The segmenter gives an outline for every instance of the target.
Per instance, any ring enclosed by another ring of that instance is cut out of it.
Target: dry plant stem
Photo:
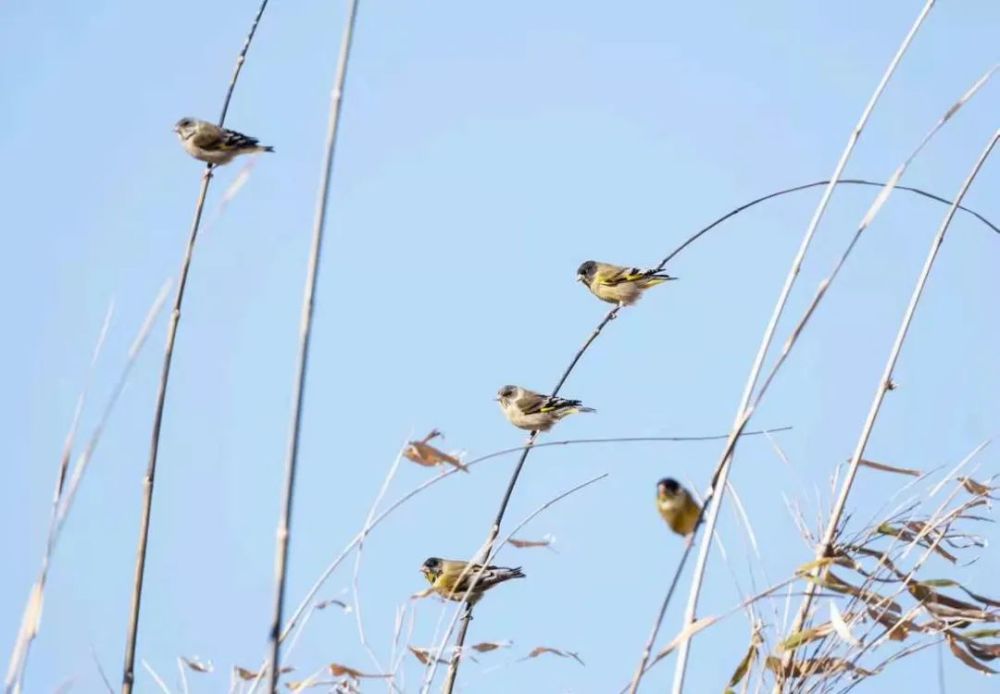
[[[109,304],[87,371],[83,386],[77,400],[70,426],[64,441],[52,500],[48,533],[39,574],[25,607],[21,627],[13,648],[5,681],[5,692],[20,691],[23,686],[23,678],[31,645],[37,633],[39,620],[32,615],[36,599],[36,591],[40,596],[44,594],[52,552],[55,543],[58,513],[74,444],[79,427],[80,421],[98,359],[102,351],[114,310],[113,299]]]
[[[940,248],[957,208],[1000,138],[999,130],[991,138],[961,187],[955,201],[946,214],[933,240],[922,270],[918,278],[891,349],[868,414],[852,456],[849,468],[830,516],[820,545],[817,549],[816,558],[821,559],[829,553],[833,543],[862,458],[885,396],[891,387],[893,371],[930,273]],[[811,581],[792,627],[791,634],[802,629],[810,609],[816,584]],[[791,662],[791,652],[782,659],[785,666]]]
[[[928,0],[907,34],[882,77],[851,134],[804,235],[786,278],[771,318],[767,326],[737,410],[736,425],[742,427],[746,420],[746,411],[778,323],[811,242],[827,208],[835,187],[874,108],[911,42],[936,1]],[[717,479],[713,481],[712,490],[718,489],[718,500],[713,500],[711,491],[705,502],[716,501],[709,505],[706,520],[706,529],[700,546],[683,623],[686,626],[694,621],[710,549],[732,461],[731,452],[723,458]],[[683,689],[691,641],[687,640],[680,648],[675,666],[673,689],[674,694],[680,694]],[[641,668],[636,672],[641,680]]]
[[[37,599],[39,610],[42,604],[50,563],[68,514],[87,466],[100,441],[103,432],[127,383],[134,364],[164,303],[169,285],[169,280],[162,288],[148,311],[145,319],[130,347],[124,366],[98,421],[66,482],[66,476],[78,421],[76,413],[61,459],[46,546],[39,577],[29,597],[21,627],[12,652],[9,670],[5,682],[5,692],[20,691],[32,642],[40,626],[38,619],[31,617],[33,601]],[[78,403],[77,412],[82,412],[84,401],[82,396]],[[108,322],[107,318],[101,335],[107,330]],[[94,359],[96,363],[98,349],[95,349]]]
[[[207,165],[203,175],[201,187],[196,203],[194,217],[181,266],[177,289],[168,327],[165,351],[154,414],[149,457],[146,475],[143,480],[142,507],[128,629],[126,639],[122,686],[122,694],[129,694],[133,691],[135,654],[151,513],[160,434],[174,346],[179,323],[186,284],[208,188],[212,177],[212,165]],[[269,0],[263,0],[256,14],[243,46],[238,55],[220,115],[219,126],[223,125],[238,78],[261,17]]]
[[[301,316],[298,358],[293,397],[293,402],[282,503],[278,524],[275,569],[275,592],[272,623],[270,632],[269,689],[272,693],[277,691],[280,674],[280,636],[287,568],[289,539],[304,397],[304,390],[308,366],[311,329],[314,311],[314,298],[320,264],[327,205],[334,161],[343,92],[349,59],[358,2],[353,0],[349,4],[341,42],[333,88],[331,94],[324,160],[315,212],[312,242],[307,268]]]

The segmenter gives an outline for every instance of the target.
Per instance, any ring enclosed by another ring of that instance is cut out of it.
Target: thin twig
[[[307,268],[301,315],[298,356],[293,396],[293,407],[288,445],[284,486],[276,540],[275,591],[272,623],[270,633],[271,648],[269,678],[271,693],[276,692],[280,675],[280,636],[288,557],[289,539],[305,386],[308,364],[311,332],[314,310],[314,298],[319,271],[328,200],[331,183],[343,94],[355,23],[358,1],[352,0],[348,6],[331,96],[323,165],[315,210],[312,241]]]
[[[71,434],[67,438],[61,459],[45,551],[39,576],[26,604],[21,627],[12,652],[10,664],[5,682],[5,692],[20,692],[31,644],[40,629],[39,612],[32,614],[36,607],[41,610],[51,559],[57,545],[68,513],[72,506],[84,472],[101,439],[102,434],[129,379],[130,373],[155,321],[161,310],[166,297],[169,281],[162,288],[150,308],[130,348],[117,381],[99,419],[76,462],[66,483],[66,476],[73,445],[78,414],[74,414],[74,423],[71,427]],[[102,331],[101,343],[108,324],[109,313]],[[78,402],[77,412],[82,412],[83,397]],[[95,348],[94,362],[98,356]]]
[[[894,56],[850,135],[834,171],[808,226],[792,263],[762,339],[737,409],[735,429],[744,426],[747,418],[747,409],[776,329],[809,247],[828,206],[837,182],[845,168],[873,110],[911,42],[936,0],[928,0]],[[705,532],[700,547],[683,622],[685,626],[694,621],[708,557],[721,503],[733,458],[731,452],[723,458],[706,500],[708,507]],[[680,648],[675,666],[673,689],[674,694],[682,693],[691,643],[689,639]],[[642,665],[636,672],[635,690],[642,675]],[[718,502],[713,499],[716,488],[719,492]],[[731,445],[735,447],[736,439],[732,438]]]
[[[991,138],[962,185],[956,199],[946,214],[933,240],[922,270],[910,298],[909,304],[904,314],[875,393],[871,406],[854,451],[849,467],[816,554],[817,560],[827,556],[835,539],[857,472],[886,393],[893,387],[892,375],[913,318],[939,250],[955,213],[956,209],[1000,138],[1000,131],[996,131]],[[807,617],[816,587],[816,582],[810,582],[790,633],[800,631]],[[784,660],[791,663],[790,651]]]
[[[160,689],[165,694],[171,694],[170,690],[162,679],[147,661],[143,658],[142,663],[143,666],[151,676]]]
[[[147,469],[142,485],[142,507],[129,620],[126,640],[122,687],[122,694],[131,694],[133,689],[135,656],[153,495],[162,421],[175,341],[179,325],[183,301],[188,275],[209,185],[213,174],[213,165],[207,164],[203,174],[201,186],[196,202],[194,216],[181,265],[176,293],[168,327],[165,349],[153,419],[150,450]],[[242,48],[239,52],[225,97],[218,124],[223,127],[235,87],[260,20],[269,0],[262,0]]]
[[[86,402],[98,360],[104,345],[114,311],[114,299],[109,303],[87,370],[60,456],[56,482],[52,500],[48,533],[38,578],[33,586],[24,610],[20,628],[13,647],[5,682],[5,692],[20,692],[23,687],[23,680],[31,647],[40,625],[39,614],[45,590],[50,562],[57,532],[57,519],[70,460],[84,406]]]

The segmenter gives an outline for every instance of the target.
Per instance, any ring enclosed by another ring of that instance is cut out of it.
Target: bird
[[[218,126],[209,122],[189,117],[185,117],[176,122],[174,129],[188,154],[197,159],[217,166],[229,163],[238,155],[259,152],[274,152],[274,147],[261,145],[258,140],[238,132]]]
[[[548,431],[556,423],[568,415],[584,412],[597,412],[592,408],[583,406],[581,401],[543,395],[515,385],[505,385],[499,389],[496,399],[508,420],[516,427],[531,431]]]
[[[645,290],[664,282],[678,279],[657,269],[644,270],[636,267],[626,267],[589,260],[582,263],[577,270],[577,281],[581,282],[597,297],[603,301],[621,306],[629,306],[637,302]]]
[[[466,599],[465,594],[475,581],[474,586],[468,597],[467,601],[470,606],[476,604],[487,590],[510,579],[526,577],[519,567],[510,568],[489,565],[484,568],[481,564],[430,557],[422,565],[420,570],[431,585],[431,589],[439,595],[447,599],[460,602]],[[474,579],[479,576],[478,582]]]
[[[701,514],[701,508],[688,491],[675,480],[668,478],[663,478],[657,482],[657,497],[656,501],[657,509],[672,531],[682,536],[688,536],[694,531]]]

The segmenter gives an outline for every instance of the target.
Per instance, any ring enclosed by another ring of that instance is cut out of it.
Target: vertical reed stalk
[[[151,514],[161,428],[174,347],[188,275],[209,185],[211,180],[213,167],[209,163],[205,169],[195,208],[194,216],[179,274],[179,280],[168,325],[166,343],[153,420],[150,449],[147,470],[142,483],[142,507],[129,620],[126,642],[122,684],[122,694],[131,694],[134,684],[135,655]],[[230,82],[225,97],[218,124],[223,126],[235,87],[251,43],[268,0],[262,0],[241,50],[238,55]]]
[[[332,175],[342,99],[355,23],[358,0],[350,0],[348,7],[331,96],[324,159],[315,211],[312,241],[307,267],[301,314],[298,357],[293,396],[293,407],[287,452],[284,489],[276,539],[275,588],[272,625],[270,630],[269,691],[277,692],[280,669],[280,641],[294,495],[294,485],[297,467],[305,384],[307,375],[311,332],[314,310],[314,298],[320,264],[327,205]]]

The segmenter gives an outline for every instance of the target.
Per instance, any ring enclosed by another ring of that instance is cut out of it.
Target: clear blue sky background
[[[358,528],[401,442],[437,426],[447,433],[446,447],[482,454],[522,442],[490,399],[509,381],[546,391],[606,309],[572,280],[584,258],[652,265],[695,229],[756,195],[827,176],[881,73],[919,10],[920,2],[803,3],[362,3],[347,90],[318,301],[304,426],[288,595],[292,605]],[[118,306],[83,426],[89,432],[153,296],[178,267],[201,174],[169,129],[184,114],[214,119],[257,2],[96,2],[4,3],[0,13],[5,270],[0,276],[5,332],[0,348],[3,557],[0,644],[5,660],[42,550],[58,454],[107,304]],[[271,606],[273,553],[303,278],[332,77],[343,18],[343,3],[274,1],[264,18],[230,110],[228,124],[276,146],[196,248],[163,429],[139,653],[173,684],[178,654],[212,659],[217,673],[191,676],[193,692],[223,692],[231,664],[254,667],[263,655]],[[478,608],[469,640],[514,640],[513,649],[483,655],[461,671],[464,692],[607,692],[627,681],[681,548],[653,511],[654,482],[666,473],[703,487],[723,445],[715,443],[558,447],[533,454],[509,510],[512,523],[561,490],[607,470],[611,476],[533,520],[523,537],[556,536],[558,552],[506,549],[499,561],[524,566],[528,579],[500,588]],[[898,192],[865,237],[754,422],[796,428],[778,436],[790,468],[761,437],[741,443],[734,478],[763,547],[756,559],[730,509],[720,523],[732,570],[714,555],[703,601],[705,615],[730,609],[743,590],[786,575],[812,554],[791,523],[783,497],[800,500],[815,526],[817,496],[830,505],[829,474],[851,452],[908,295],[945,207]],[[738,217],[682,254],[669,269],[683,280],[656,291],[610,326],[564,389],[600,410],[562,423],[557,438],[725,433],[767,317],[819,193],[814,191],[770,203]],[[1000,426],[999,236],[960,214],[931,278],[869,453],[876,460],[926,469],[956,462]],[[53,565],[42,631],[32,654],[27,691],[46,692],[71,677],[78,692],[100,691],[91,648],[118,684],[148,438],[166,321],[161,316],[87,476]],[[995,60],[1000,4],[982,1],[938,3],[878,108],[846,173],[884,180],[954,100]],[[381,660],[387,659],[395,608],[423,585],[416,568],[429,555],[467,557],[481,544],[514,460],[506,457],[420,495],[375,532],[366,550],[361,574],[367,632]],[[951,197],[998,123],[1000,84],[990,84],[917,160],[904,181]],[[789,309],[797,317],[874,196],[874,189],[839,189]],[[329,610],[316,614],[292,658],[301,676],[332,660],[371,670],[351,616]],[[746,646],[748,625],[737,615],[696,641],[689,692],[719,691]],[[937,671],[933,650],[858,691],[928,691]],[[900,478],[864,470],[850,506],[859,524],[904,483]],[[968,197],[968,204],[999,221],[1000,161],[992,161]],[[997,686],[946,656],[947,691],[983,692]],[[992,548],[958,576],[994,593],[1000,558]],[[412,644],[429,645],[440,607],[419,602]],[[553,657],[510,664],[538,644],[578,651],[588,666]],[[406,464],[387,495],[392,500],[435,472]],[[321,596],[349,599],[350,564],[335,575]],[[221,170],[210,194],[208,220],[239,166]],[[980,477],[998,472],[1000,451],[989,447],[978,460]],[[670,661],[651,674],[648,690],[661,692],[672,675]],[[667,616],[666,639],[677,630],[682,599]],[[407,656],[407,691],[414,690],[420,668]],[[155,691],[140,669],[139,692]],[[930,576],[956,573],[932,563]]]

